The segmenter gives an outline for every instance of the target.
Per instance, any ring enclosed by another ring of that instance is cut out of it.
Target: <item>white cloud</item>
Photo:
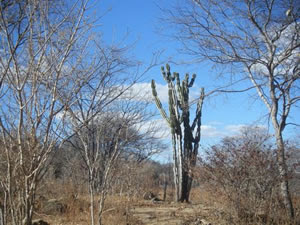
[[[209,122],[209,125],[214,126],[220,126],[224,124],[223,122],[217,121],[213,121]]]
[[[229,125],[225,126],[225,132],[226,130],[229,136],[232,135],[239,133],[241,130],[247,127],[247,125],[243,124],[239,124],[235,125]]]
[[[151,87],[151,83],[147,83],[143,82],[145,83],[137,83],[131,86],[121,97],[122,99],[140,101],[152,101],[153,99]],[[157,84],[156,85],[156,90],[158,94],[158,96],[162,103],[164,103],[168,101],[168,89],[167,85]]]
[[[169,126],[168,125],[164,119],[155,119],[153,120],[145,122],[147,123],[142,124],[140,129],[142,132],[146,132],[148,128],[149,129],[152,129],[156,131],[155,137],[163,139],[171,139],[170,130]],[[201,128],[201,132],[202,138],[220,138],[225,136],[225,132],[223,132],[223,130],[213,126],[209,125],[202,125]]]
[[[221,130],[214,126],[208,125],[202,125],[201,128],[201,134],[203,138],[218,138],[224,136],[224,134]]]
[[[203,125],[202,128],[202,137],[205,138],[222,138],[228,136],[235,136],[239,134],[240,132],[248,127],[253,127],[252,125],[240,124],[234,124],[230,125],[222,126],[223,123],[217,122],[212,122],[214,123],[210,123],[210,125]],[[267,129],[266,126],[262,125],[255,125],[255,128],[258,129],[265,130]]]
[[[160,84],[156,84],[156,88],[157,94],[161,102],[164,103],[168,102],[168,88],[167,84],[164,85]],[[151,86],[150,87],[151,89]]]
[[[151,88],[149,83],[136,83],[126,91],[122,97],[123,98],[137,100],[150,100],[151,98]]]
[[[204,138],[222,138],[226,136],[234,136],[238,134],[244,129],[248,127],[251,127],[251,125],[239,124],[234,125],[220,126],[222,123],[218,122],[214,122],[219,125],[217,126],[211,125],[211,123],[208,125],[202,125],[201,128],[201,137]],[[140,129],[143,133],[147,131],[147,129],[152,129],[156,131],[155,137],[165,139],[170,139],[171,137],[170,133],[170,129],[165,120],[163,119],[153,119],[155,120],[147,121],[147,122],[140,125]],[[262,125],[259,125],[255,127],[257,127],[262,129],[266,129],[266,127]]]
[[[152,119],[154,120],[147,121],[142,124],[138,124],[139,128],[138,128],[140,131],[145,133],[154,132],[153,136],[156,138],[164,139],[168,139],[171,138],[170,133],[170,129],[168,125],[164,119]]]
[[[225,132],[227,133],[226,136],[233,136],[238,134],[243,130],[247,128],[252,128],[264,130],[267,130],[267,127],[263,125],[254,125],[256,126],[243,124],[238,124],[236,125],[229,125],[225,126]]]
[[[128,90],[122,97],[122,99],[134,100],[139,101],[152,101],[153,99],[151,85],[151,83],[147,83],[145,82],[143,83],[137,83],[132,86]],[[168,101],[168,85],[166,84],[162,84],[156,83],[156,89],[158,97],[162,103],[167,103]],[[190,100],[192,101],[198,98],[200,94],[200,89],[196,87],[195,87],[190,90]]]

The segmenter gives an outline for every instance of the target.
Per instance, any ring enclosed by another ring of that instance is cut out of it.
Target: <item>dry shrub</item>
[[[146,161],[141,163],[125,161],[120,160],[118,167],[114,172],[114,177],[109,194],[106,199],[102,222],[107,225],[114,224],[126,224],[127,222],[134,225],[134,220],[129,212],[130,207],[137,200],[142,200],[144,192],[151,191],[157,196],[162,189],[159,184],[160,180],[159,174],[162,169],[160,164],[152,161]],[[41,218],[53,224],[89,224],[90,218],[90,203],[87,184],[78,180],[78,176],[82,173],[78,170],[78,173],[74,171],[69,177],[64,175],[57,177],[50,175],[54,172],[49,170],[49,175],[41,187],[38,192],[38,201],[36,205],[36,218]],[[54,211],[44,210],[44,207],[47,203],[49,199],[56,199],[59,204],[57,205],[63,205],[63,213]],[[96,220],[97,222],[98,202],[98,196],[96,192],[95,197],[95,208]]]
[[[51,224],[85,224],[85,222],[89,221],[89,201],[87,189],[83,187],[78,188],[78,185],[74,185],[73,180],[64,180],[62,183],[62,180],[49,177],[43,184],[38,191],[36,200],[35,205],[35,209],[34,218],[43,219]]]
[[[259,129],[255,128],[249,129],[242,131],[241,136],[226,138],[223,139],[220,144],[211,147],[206,153],[206,157],[201,162],[198,174],[202,181],[206,180],[206,190],[210,192],[212,197],[215,197],[211,201],[219,204],[219,209],[222,205],[228,216],[227,220],[234,224],[290,224],[281,196],[279,184],[280,182],[276,159],[276,153],[269,141],[270,137]]]
[[[106,202],[104,211],[102,217],[103,224],[108,225],[119,225],[136,224],[136,220],[133,218],[130,212],[130,208],[135,204],[139,204],[136,202],[139,201],[135,198],[130,199],[124,196],[109,195],[106,201]]]
[[[170,184],[170,175],[165,175],[167,170],[169,169],[158,163],[154,161],[149,160],[149,161],[138,162],[130,161],[120,161],[116,170],[112,184],[110,194],[114,195],[125,196],[132,198],[136,197],[142,199],[144,194],[147,192],[153,192],[157,196],[159,192],[163,189],[164,182],[164,178],[162,175],[166,176]]]
[[[34,219],[43,219],[51,224],[62,225],[86,225],[90,224],[90,203],[88,191],[89,190],[82,188],[79,193],[77,185],[74,186],[71,181],[63,183],[56,179],[48,179],[42,190],[39,191],[38,198],[36,205],[35,214]],[[116,195],[108,195],[106,201],[102,222],[106,225],[115,225],[136,224],[135,219],[130,214],[129,209],[138,199],[132,197]],[[96,220],[97,222],[98,203],[98,198],[96,195],[95,204]],[[60,205],[64,206],[63,211],[59,211]],[[49,206],[49,201],[54,204],[49,207]]]

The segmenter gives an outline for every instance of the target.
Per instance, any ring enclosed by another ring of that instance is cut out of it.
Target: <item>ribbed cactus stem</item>
[[[179,73],[171,73],[170,67],[167,63],[165,68],[161,67],[161,72],[164,79],[168,85],[168,94],[169,116],[168,116],[161,103],[158,97],[154,80],[153,79],[151,84],[153,97],[154,97],[156,105],[162,116],[168,123],[171,130],[173,150],[174,168],[174,179],[177,201],[188,201],[193,178],[192,174],[189,173],[195,165],[199,146],[201,130],[201,115],[204,96],[204,89],[202,88],[196,111],[196,116],[191,126],[190,123],[189,88],[193,86],[196,76],[194,73],[190,81],[188,72],[182,81],[180,81]]]
[[[168,124],[169,126],[171,125],[170,120],[170,119],[167,115],[167,114],[163,108],[161,102],[158,97],[157,94],[155,82],[156,81],[152,80],[151,85],[152,90],[152,94],[154,98],[156,105],[160,112],[162,116]]]
[[[194,83],[196,76],[196,74],[194,74],[193,73],[192,78],[188,86],[188,87],[192,87]]]

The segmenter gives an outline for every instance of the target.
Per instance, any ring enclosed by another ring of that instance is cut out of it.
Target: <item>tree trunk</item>
[[[175,195],[175,200],[176,202],[179,201],[180,197],[179,186],[179,179],[178,170],[177,166],[178,166],[174,161],[173,166],[174,179]]]
[[[4,225],[4,217],[3,208],[4,208],[2,204],[1,203],[0,201],[0,225]]]
[[[288,175],[287,171],[288,171],[286,163],[285,155],[285,151],[284,144],[281,132],[277,130],[276,134],[276,138],[278,158],[279,173],[281,182],[280,185],[281,192],[284,202],[285,207],[288,212],[290,218],[294,220],[294,210],[290,192],[289,189]]]
[[[164,174],[164,181],[163,196],[163,201],[166,201],[166,197],[167,191],[168,182],[167,179],[166,174]]]
[[[175,195],[175,200],[176,202],[179,201],[180,197],[179,186],[180,183],[179,180],[178,159],[176,146],[176,142],[175,135],[172,135],[172,139],[173,153],[173,169],[174,179]]]
[[[177,135],[178,151],[177,150],[178,154],[178,179],[178,196],[177,201],[182,201],[182,197],[183,185],[182,185],[184,181],[183,170],[184,172],[183,163],[184,163],[182,147],[182,139],[181,135]]]
[[[102,225],[102,215],[104,208],[104,204],[106,196],[106,190],[102,190],[101,193],[99,201],[98,217],[98,225]]]
[[[94,187],[93,189],[94,184],[93,183],[95,182],[90,181],[89,184],[90,200],[90,209],[91,221],[91,225],[94,225]]]
[[[34,190],[31,189],[30,184],[31,182],[35,182],[34,181],[30,181],[26,175],[25,180],[25,192],[23,197],[24,199],[25,205],[23,211],[24,209],[24,218],[22,222],[23,225],[30,225],[32,224],[33,204],[33,200],[35,196],[34,195]]]
[[[189,184],[190,180],[190,178],[187,171],[184,171],[183,174],[182,187],[181,199],[179,200],[182,202],[189,202],[189,198],[190,188]]]
[[[292,221],[294,218],[294,210],[292,202],[291,195],[289,191],[288,170],[286,162],[285,153],[285,148],[282,133],[285,127],[286,123],[285,124],[286,117],[282,114],[280,123],[277,118],[278,110],[278,99],[276,98],[274,85],[271,81],[270,83],[270,95],[273,103],[272,107],[270,111],[272,121],[275,132],[276,141],[277,147],[277,154],[278,166],[280,178],[280,184],[281,194],[283,198],[285,207],[290,218]]]

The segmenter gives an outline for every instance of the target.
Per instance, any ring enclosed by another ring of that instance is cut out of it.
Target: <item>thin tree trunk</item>
[[[289,189],[289,186],[287,168],[285,157],[285,151],[284,144],[282,136],[280,132],[276,132],[276,139],[278,155],[278,159],[279,173],[281,182],[280,185],[281,193],[283,197],[284,203],[287,210],[290,218],[293,219],[294,219],[294,209],[292,201],[291,196]]]
[[[183,182],[184,182],[183,179],[184,179],[183,172],[184,168],[183,167],[184,160],[183,158],[182,143],[182,139],[181,135],[177,135],[178,149],[178,179],[179,177],[178,184],[178,190],[179,196],[177,200],[177,201],[181,201],[182,200]]]
[[[1,202],[0,203],[0,225],[4,225],[4,212],[3,214],[4,208]]]
[[[179,184],[178,169],[176,164],[174,162],[173,167],[174,178],[175,194],[175,201],[177,202],[179,199],[179,187],[178,189]]]
[[[102,212],[103,214],[105,199],[106,201],[107,190],[103,189],[101,192],[100,198],[99,201],[98,219],[98,225],[102,225]]]
[[[174,179],[175,195],[175,201],[177,202],[179,199],[180,198],[179,193],[179,182],[178,165],[178,159],[177,150],[175,134],[172,135],[173,157],[173,167]]]
[[[285,127],[285,122],[286,118],[285,115],[281,115],[281,121],[279,122],[277,118],[278,114],[278,101],[279,101],[276,97],[274,84],[273,78],[272,80],[273,76],[271,76],[269,83],[270,93],[271,98],[272,102],[272,106],[270,109],[269,107],[273,126],[275,130],[276,141],[277,147],[278,165],[280,178],[280,187],[282,196],[284,201],[285,207],[291,220],[295,219],[294,218],[294,210],[292,202],[291,195],[289,191],[288,170],[285,157],[285,148],[282,133]]]
[[[8,194],[6,190],[5,189],[4,196],[4,201],[2,207],[2,214],[3,224],[6,225],[7,217],[9,215],[7,215],[8,199]]]
[[[166,201],[166,197],[167,191],[168,182],[167,179],[166,174],[164,174],[164,181],[163,196],[163,201]]]
[[[94,225],[94,192],[93,183],[91,180],[89,183],[90,200],[90,209],[91,221],[91,225]]]
[[[23,222],[22,220],[23,225],[31,225],[32,216],[30,208],[31,207],[31,203],[30,199],[31,195],[29,187],[29,181],[27,175],[25,178],[25,196],[23,196],[25,204],[24,209],[24,214],[26,214],[22,216],[24,216]]]

